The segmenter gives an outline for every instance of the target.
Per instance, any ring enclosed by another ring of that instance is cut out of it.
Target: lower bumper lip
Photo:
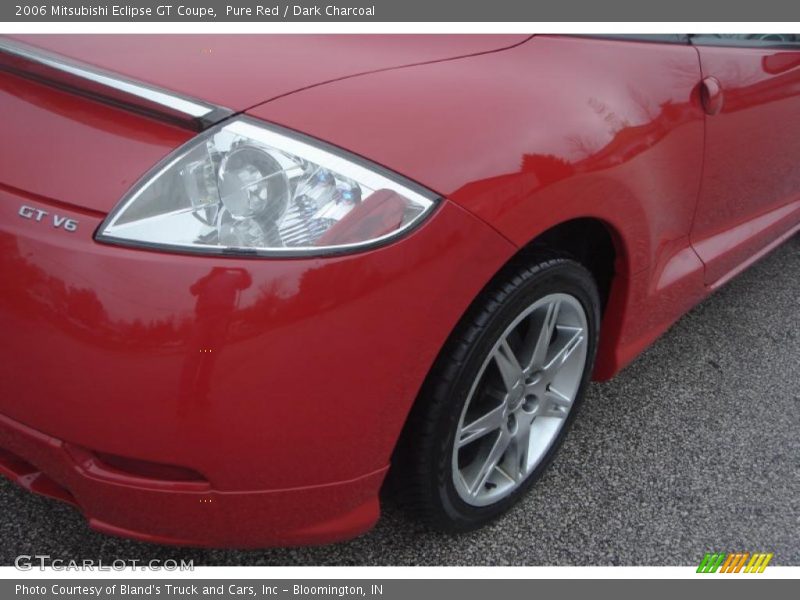
[[[154,487],[139,479],[117,477],[115,481],[100,479],[75,460],[68,444],[0,415],[0,473],[29,491],[66,502],[82,511],[92,528],[107,533],[149,542],[197,546],[220,546],[252,547],[317,543],[353,536],[369,529],[379,517],[377,494],[385,473],[385,468],[353,480],[328,485],[289,489],[239,492],[224,492],[210,488],[189,490],[180,485]]]

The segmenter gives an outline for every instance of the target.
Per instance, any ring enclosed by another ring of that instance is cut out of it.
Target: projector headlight
[[[286,133],[250,119],[239,119],[211,129],[177,150],[130,192],[99,228],[96,240],[116,244],[215,254],[303,255],[343,252],[390,240],[420,222],[434,207],[435,195],[366,161]]]

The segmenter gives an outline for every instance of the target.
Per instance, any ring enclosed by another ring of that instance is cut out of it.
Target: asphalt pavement
[[[505,517],[481,531],[456,537],[427,531],[387,500],[382,519],[373,531],[353,541],[323,547],[242,551],[169,548],[110,537],[90,531],[77,511],[65,505],[29,494],[3,479],[0,485],[0,564],[10,565],[19,554],[46,554],[59,559],[192,559],[198,565],[696,565],[706,551],[774,552],[773,564],[800,565],[800,235],[795,237],[689,313],[646,352],[611,382],[593,385],[572,430],[552,466],[525,500]]]

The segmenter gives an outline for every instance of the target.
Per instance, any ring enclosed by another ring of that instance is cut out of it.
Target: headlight
[[[276,128],[248,119],[239,119],[217,127],[188,142],[137,184],[99,228],[96,240],[117,244],[206,253],[303,255],[345,251],[384,242],[410,229],[432,210],[436,196],[422,188],[361,159],[295,135],[280,133]]]

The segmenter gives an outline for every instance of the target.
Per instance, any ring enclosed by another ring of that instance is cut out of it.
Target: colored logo
[[[773,553],[748,553],[706,553],[697,569],[696,573],[737,573],[741,572],[746,573],[763,573],[773,556]]]

